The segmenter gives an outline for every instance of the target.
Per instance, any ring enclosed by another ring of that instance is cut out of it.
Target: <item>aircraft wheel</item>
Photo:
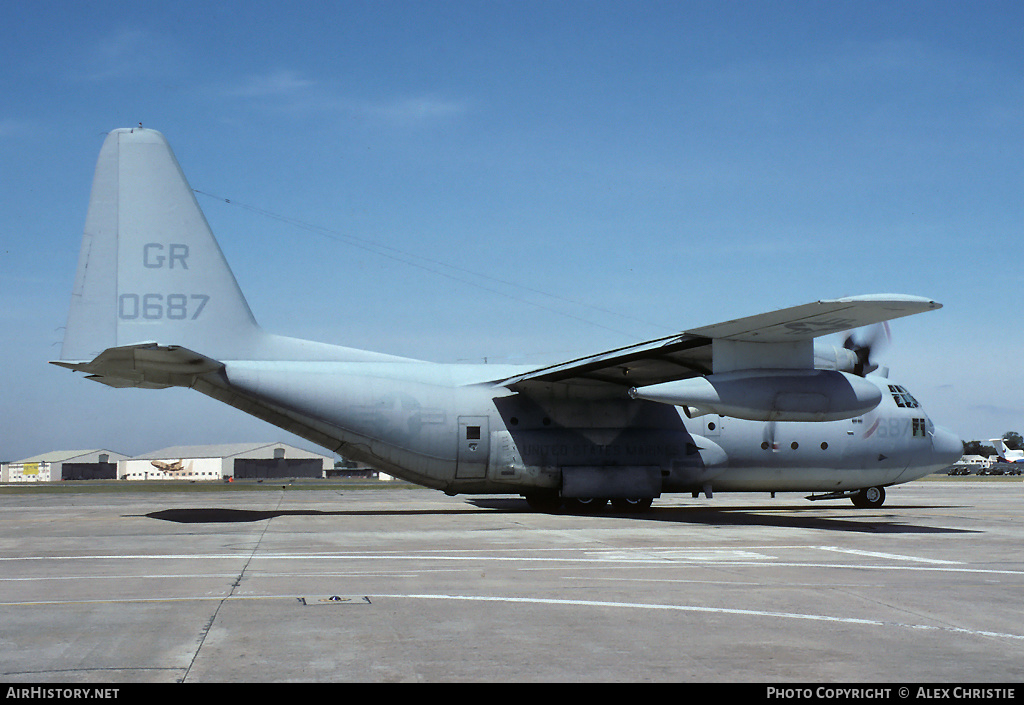
[[[549,513],[558,511],[561,507],[562,503],[562,499],[557,492],[538,492],[526,494],[525,498],[530,508],[535,511]]]
[[[852,495],[851,499],[854,505],[859,508],[876,508],[881,507],[885,499],[885,492],[884,487],[873,487],[865,488]]]
[[[615,498],[610,501],[617,511],[624,512],[640,512],[645,511],[651,507],[654,498]]]
[[[598,498],[567,498],[564,503],[570,511],[578,513],[595,513],[603,509],[607,503],[608,499]]]

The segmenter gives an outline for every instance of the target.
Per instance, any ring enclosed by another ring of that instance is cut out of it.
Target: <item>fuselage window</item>
[[[926,424],[926,419],[922,418],[914,418],[912,421],[912,433],[913,437],[918,437],[923,438],[927,437]]]

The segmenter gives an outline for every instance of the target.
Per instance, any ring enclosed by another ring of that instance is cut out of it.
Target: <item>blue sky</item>
[[[261,325],[275,332],[429,360],[550,363],[720,321],[824,298],[886,291],[929,296],[946,308],[896,322],[883,360],[937,420],[970,440],[1024,429],[1020,318],[1024,221],[1024,4],[1017,2],[498,2],[42,2],[1,4],[0,209],[1,459],[16,459],[55,449],[102,447],[134,454],[170,445],[294,438],[187,390],[112,390],[45,363],[58,355],[96,157],[106,130],[142,123],[167,135]]]

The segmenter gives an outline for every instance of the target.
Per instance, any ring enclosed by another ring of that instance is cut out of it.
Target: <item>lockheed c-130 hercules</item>
[[[815,345],[816,338],[934,309],[941,305],[917,296],[875,295],[826,300],[716,324],[547,367],[433,363],[270,334],[259,327],[164,135],[151,129],[125,128],[108,134],[98,158],[60,361],[54,362],[112,387],[190,387],[348,458],[410,481],[451,494],[517,494],[538,510],[595,508],[610,502],[622,511],[645,509],[663,493],[728,491],[811,492],[811,499],[850,497],[857,506],[881,506],[886,486],[913,480],[957,461],[963,446],[954,433],[935,425],[907,390],[877,373],[865,347]]]

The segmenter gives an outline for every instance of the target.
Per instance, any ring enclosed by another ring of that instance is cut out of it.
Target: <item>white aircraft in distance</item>
[[[999,438],[988,441],[994,444],[997,451],[997,457],[1000,462],[1013,463],[1024,463],[1024,450],[1014,450],[1010,449],[1006,446],[1003,438]]]
[[[486,364],[438,364],[270,334],[257,324],[167,141],[157,130],[117,129],[107,136],[98,158],[61,358],[54,363],[114,387],[190,387],[355,461],[448,494],[522,494],[533,508],[551,511],[563,505],[580,510],[612,504],[621,511],[646,509],[662,493],[729,491],[811,491],[811,499],[850,497],[857,506],[881,506],[886,486],[916,479],[955,462],[963,451],[958,436],[934,424],[906,389],[874,373],[867,346],[814,346],[815,338],[941,307],[924,297],[876,295],[822,301],[699,328],[564,363],[540,368]]]

